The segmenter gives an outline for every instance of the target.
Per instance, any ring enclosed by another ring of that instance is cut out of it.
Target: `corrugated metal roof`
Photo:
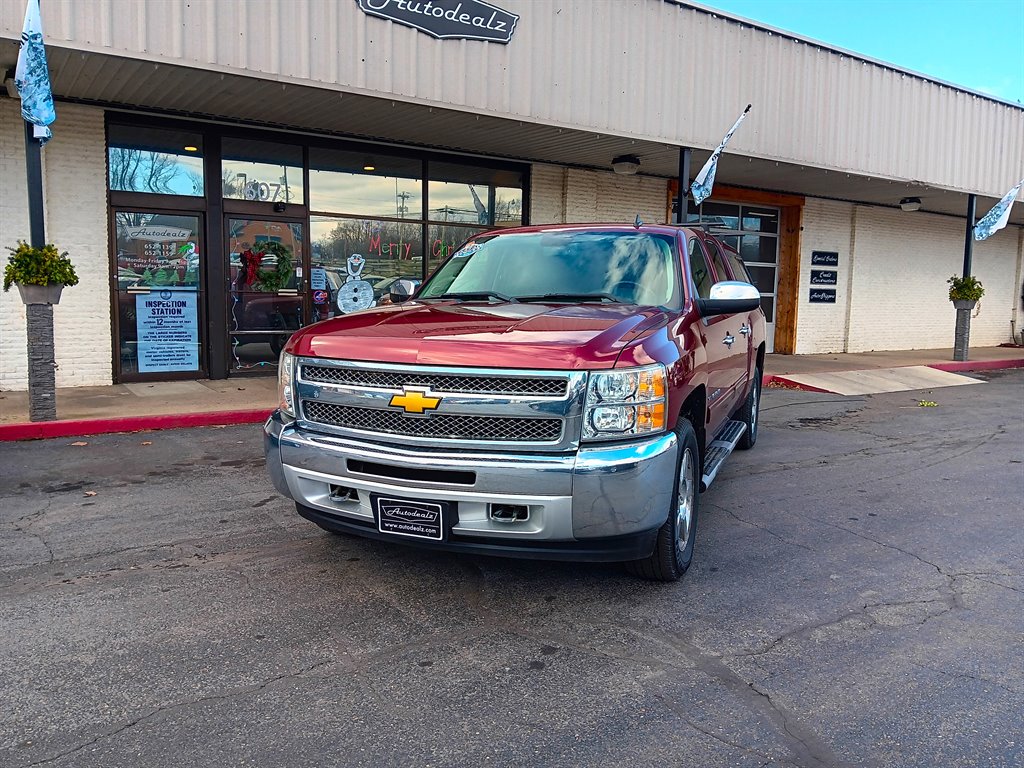
[[[632,152],[642,157],[644,172],[675,176],[678,144],[695,146],[694,170],[748,101],[755,108],[733,140],[719,170],[719,180],[737,185],[891,204],[904,195],[935,196],[937,209],[961,214],[965,206],[957,195],[940,195],[938,189],[981,192],[996,200],[1024,170],[1024,110],[871,62],[681,4],[659,0],[617,0],[613,2],[503,0],[502,5],[523,16],[510,46],[432,37],[362,13],[355,2],[263,0],[120,2],[111,0],[42,4],[56,94],[78,100],[269,124],[506,157],[604,168],[617,153]],[[0,0],[0,37],[18,36],[23,0]],[[0,66],[14,67],[15,47],[0,49]]]

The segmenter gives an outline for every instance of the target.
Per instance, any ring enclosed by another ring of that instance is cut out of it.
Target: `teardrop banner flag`
[[[39,0],[28,0],[21,39],[21,45],[15,73],[15,84],[21,97],[23,118],[34,126],[33,131],[34,137],[42,144],[51,138],[52,134],[48,127],[56,118],[44,45]]]
[[[711,195],[719,157],[729,141],[753,105],[748,104],[701,170],[691,185],[691,193],[694,201],[698,206]]]
[[[1023,178],[981,219],[974,225],[974,237],[976,241],[983,241],[1007,225],[1011,208],[1024,182]]]

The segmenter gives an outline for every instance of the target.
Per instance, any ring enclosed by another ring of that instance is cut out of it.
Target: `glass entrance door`
[[[116,243],[116,295],[117,312],[114,357],[118,382],[174,378],[203,378],[206,373],[206,357],[203,353],[201,276],[203,263],[202,216],[134,210],[115,210],[113,214]]]
[[[232,373],[264,370],[276,367],[280,353],[292,333],[307,323],[308,310],[302,285],[307,253],[304,223],[298,221],[227,217],[226,222],[228,301],[227,334],[229,369]]]

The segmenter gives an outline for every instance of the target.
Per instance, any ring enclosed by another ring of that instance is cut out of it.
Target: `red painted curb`
[[[1017,368],[1024,368],[1024,358],[1020,359],[1015,359],[980,361],[954,361],[930,364],[928,367],[949,372],[991,370]]]
[[[269,409],[203,412],[186,414],[155,415],[102,419],[61,420],[48,422],[35,422],[0,425],[0,441],[12,441],[132,432],[151,430],[256,423],[262,422],[271,414]]]

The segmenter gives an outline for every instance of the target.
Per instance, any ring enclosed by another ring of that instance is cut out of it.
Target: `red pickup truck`
[[[473,237],[439,267],[410,300],[319,322],[294,334],[280,357],[280,405],[265,425],[265,456],[275,487],[296,502],[298,513],[329,531],[457,551],[518,557],[592,561],[625,561],[639,577],[668,581],[679,579],[692,560],[700,497],[734,447],[750,448],[756,439],[766,331],[759,295],[738,255],[704,229],[642,223],[631,224],[553,225],[494,231]]]

